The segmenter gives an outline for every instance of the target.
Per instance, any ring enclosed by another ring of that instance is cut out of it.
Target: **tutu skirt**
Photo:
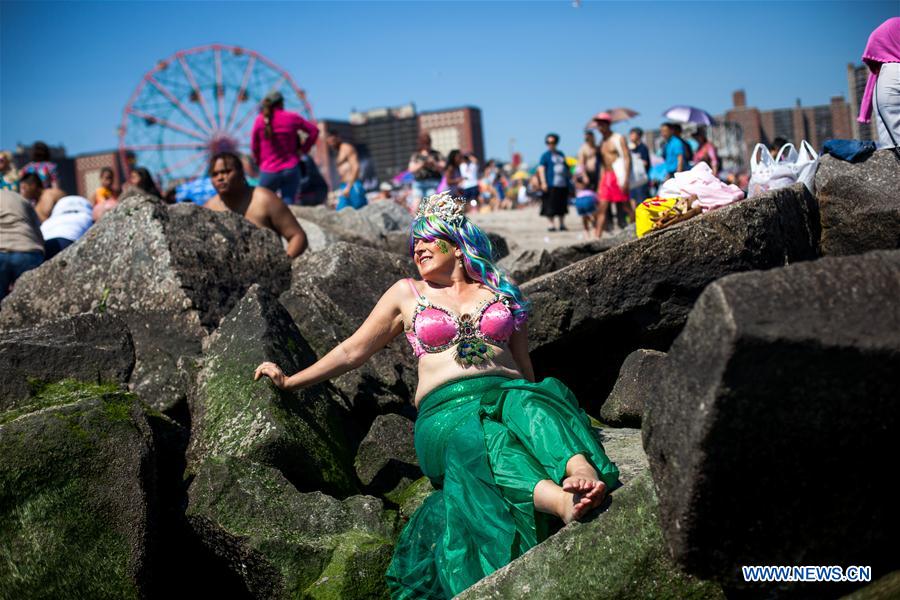
[[[571,391],[559,380],[551,377],[537,383],[498,376],[480,376],[448,382],[422,398],[415,427],[415,447],[421,469],[437,488],[412,516],[400,536],[386,575],[393,599],[450,598],[511,561],[548,537],[551,516],[534,510],[533,489],[540,480],[550,479],[559,485],[564,478],[566,463],[574,454],[583,453],[609,488],[618,480],[619,470],[607,457],[585,414]]]

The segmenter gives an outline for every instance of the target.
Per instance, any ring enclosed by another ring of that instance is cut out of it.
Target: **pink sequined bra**
[[[477,365],[493,357],[495,351],[487,344],[500,345],[508,341],[515,328],[515,320],[509,305],[509,299],[498,293],[481,303],[472,314],[468,313],[458,316],[447,309],[433,304],[416,290],[411,279],[406,279],[417,300],[417,305],[412,318],[411,328],[405,334],[416,356],[419,357],[424,354],[441,352],[456,344],[456,361],[464,365]]]

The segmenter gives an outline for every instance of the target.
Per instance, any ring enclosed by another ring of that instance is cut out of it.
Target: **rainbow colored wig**
[[[517,329],[526,321],[531,304],[522,294],[518,286],[510,281],[504,272],[494,264],[494,251],[491,241],[484,232],[467,218],[463,218],[457,227],[436,216],[430,215],[416,218],[411,224],[409,242],[410,255],[414,256],[415,242],[420,239],[430,242],[440,239],[452,243],[461,249],[465,268],[469,277],[484,284],[497,293],[512,298],[510,305]]]

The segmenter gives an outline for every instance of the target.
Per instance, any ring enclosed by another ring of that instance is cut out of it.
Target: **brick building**
[[[841,96],[832,97],[829,104],[816,106],[802,106],[799,99],[794,107],[762,111],[754,107],[747,107],[745,90],[738,90],[733,93],[733,108],[726,112],[722,121],[740,125],[743,131],[745,153],[748,157],[757,143],[771,144],[775,138],[782,137],[796,145],[805,139],[816,149],[820,149],[825,140],[831,138],[853,138],[853,133],[851,105]]]
[[[100,187],[100,173],[102,168],[108,167],[113,170],[115,187],[121,190],[124,177],[119,158],[119,153],[115,151],[91,153],[78,155],[74,160],[74,167],[76,194],[91,199],[96,190]]]
[[[859,106],[864,93],[869,74],[869,68],[865,65],[855,65],[851,63],[847,65],[847,73],[849,94],[848,95],[851,112],[851,122],[854,139],[873,140],[877,138],[873,128],[873,123],[859,123],[857,119],[859,115]]]

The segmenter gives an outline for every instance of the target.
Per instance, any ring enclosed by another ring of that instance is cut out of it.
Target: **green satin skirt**
[[[574,454],[583,453],[610,489],[619,477],[618,468],[610,461],[573,394],[560,380],[551,377],[537,383],[499,376],[481,376],[448,382],[423,397],[415,427],[415,446],[421,469],[437,488],[413,515],[401,534],[385,577],[393,599],[451,598],[547,538],[551,516],[534,510],[533,489],[539,481],[549,479],[559,484],[565,476],[565,465]]]

